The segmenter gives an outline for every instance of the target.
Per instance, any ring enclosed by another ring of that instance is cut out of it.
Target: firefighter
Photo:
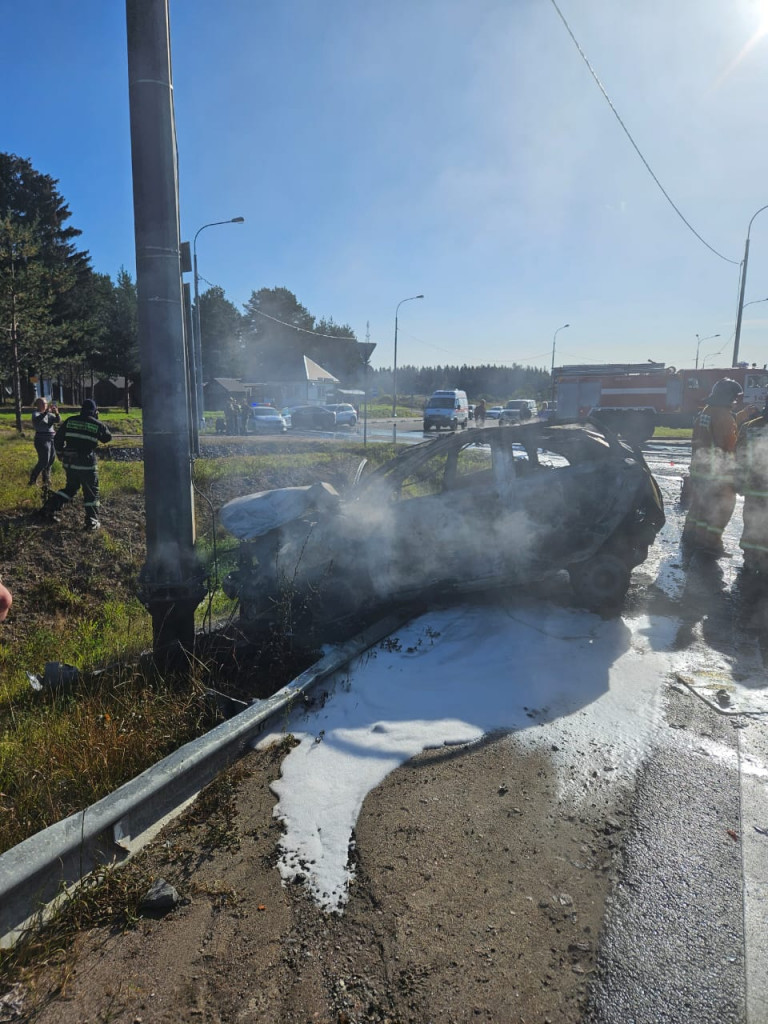
[[[739,430],[736,450],[738,470],[739,490],[744,494],[743,521],[743,531],[739,544],[743,552],[745,570],[768,579],[768,402],[760,415],[743,423]]]
[[[107,443],[113,438],[109,429],[99,421],[96,403],[91,399],[85,399],[79,414],[67,418],[57,432],[54,441],[55,449],[66,471],[66,484],[61,490],[51,493],[43,508],[44,517],[54,521],[58,520],[57,514],[64,504],[72,500],[82,486],[85,511],[85,530],[94,531],[101,527],[98,519],[99,497],[99,483],[95,450],[100,443]]]
[[[721,537],[736,507],[736,471],[735,452],[740,424],[755,413],[751,407],[736,415],[733,408],[743,395],[743,389],[737,381],[723,377],[715,383],[704,407],[694,423],[692,442],[691,478],[692,488],[691,502],[683,533],[683,540],[697,549],[717,557],[727,557]]]

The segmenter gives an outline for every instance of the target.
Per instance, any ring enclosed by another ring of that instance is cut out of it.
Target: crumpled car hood
[[[338,505],[341,497],[330,483],[318,482],[308,486],[296,486],[258,492],[230,500],[220,511],[220,520],[223,526],[238,539],[247,541],[266,534],[277,528],[300,518],[311,509],[334,510]]]

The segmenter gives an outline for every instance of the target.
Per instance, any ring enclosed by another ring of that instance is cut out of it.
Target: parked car
[[[626,594],[632,568],[642,562],[664,521],[663,498],[641,455],[597,423],[554,425],[531,422],[503,430],[475,428],[412,446],[366,476],[361,474],[343,497],[328,484],[274,490],[235,499],[222,507],[222,525],[241,540],[238,567],[224,582],[226,595],[239,598],[243,628],[255,632],[281,624],[276,617],[291,608],[290,622],[309,631],[356,620],[363,608],[368,612],[395,601],[437,598],[500,586],[525,585],[554,571],[567,569],[576,599],[587,608],[600,610],[618,607]]]
[[[508,425],[513,423],[522,422],[537,416],[537,406],[535,401],[531,399],[516,399],[508,401],[501,411],[499,418],[499,426]]]
[[[281,409],[281,414],[288,428],[292,427],[292,414],[294,407],[285,407]]]
[[[354,428],[358,420],[358,415],[353,405],[347,403],[329,404],[324,407],[334,412],[336,416],[336,426],[346,426],[350,428]]]
[[[281,414],[272,407],[264,405],[251,406],[246,416],[245,429],[245,434],[278,433],[284,433],[287,429],[285,421]]]
[[[486,419],[498,420],[503,410],[503,406],[495,406],[487,409],[486,412]]]
[[[312,405],[293,407],[291,414],[291,424],[293,429],[332,431],[336,425],[336,415],[334,411],[324,406]]]

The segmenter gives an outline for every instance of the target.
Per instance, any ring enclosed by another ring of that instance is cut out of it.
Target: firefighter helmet
[[[716,381],[707,400],[707,404],[718,406],[729,406],[740,399],[743,395],[743,389],[737,381],[729,378],[723,378]]]

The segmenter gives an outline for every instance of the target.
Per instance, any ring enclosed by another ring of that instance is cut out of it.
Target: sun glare
[[[719,88],[741,62],[760,41],[768,35],[768,0],[753,0],[750,6],[754,8],[757,23],[757,27],[739,53],[726,69],[719,76],[715,84],[715,88]]]
[[[768,0],[750,0],[748,7],[749,20],[756,24],[756,28],[749,40],[746,48],[748,49],[768,34]]]

